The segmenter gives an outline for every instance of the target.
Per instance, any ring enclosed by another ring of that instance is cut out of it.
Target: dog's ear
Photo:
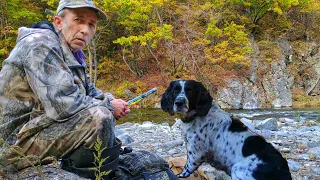
[[[169,86],[166,90],[164,94],[162,95],[161,102],[161,107],[163,111],[167,112],[172,116],[174,115],[173,108],[173,102],[174,104],[173,95],[173,86],[175,82],[176,81],[172,81]]]
[[[210,94],[207,90],[203,85],[202,83],[198,82],[197,83],[197,96],[196,111],[199,116],[203,116],[207,114],[210,109],[212,105],[212,101],[213,99]]]

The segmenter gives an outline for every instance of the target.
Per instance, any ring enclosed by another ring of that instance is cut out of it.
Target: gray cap
[[[94,5],[94,2],[91,0],[60,0],[59,5],[57,9],[56,14],[57,14],[62,10],[66,8],[91,8],[97,11],[98,18],[102,20],[107,20],[107,17],[105,13]]]

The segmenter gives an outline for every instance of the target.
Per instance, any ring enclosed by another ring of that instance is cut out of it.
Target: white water
[[[227,110],[235,116],[241,118],[245,118],[253,120],[263,120],[269,118],[279,118],[283,117],[292,119],[296,121],[311,121],[309,120],[315,121],[320,120],[320,110],[314,109],[258,109],[254,110]]]

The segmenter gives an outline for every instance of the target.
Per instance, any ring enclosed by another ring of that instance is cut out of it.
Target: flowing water
[[[291,109],[269,109],[249,110],[233,110],[227,111],[233,114],[235,116],[242,118],[246,118],[252,120],[264,120],[268,118],[288,118],[292,119],[296,121],[310,121],[308,120],[316,121],[320,121],[320,109],[293,109],[289,108]]]
[[[312,120],[315,121],[320,122],[320,109],[301,109],[284,108],[280,109],[266,109],[244,110],[226,110],[235,116],[241,118],[246,118],[252,120],[264,120],[268,118],[279,118],[283,117],[292,119],[296,121]],[[117,121],[117,124],[121,124],[125,122],[141,123],[145,121],[150,121],[156,123],[169,123],[171,126],[175,121],[174,119],[178,116],[171,116],[167,113],[164,112],[160,109],[132,109],[130,114],[128,116]]]

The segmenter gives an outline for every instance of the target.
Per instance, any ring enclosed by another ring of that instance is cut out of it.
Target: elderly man
[[[92,149],[98,136],[102,141],[102,145],[107,148],[104,157],[109,157],[103,166],[104,170],[117,171],[120,149],[120,144],[114,134],[115,119],[121,118],[127,115],[130,111],[128,104],[120,99],[116,99],[109,93],[103,93],[89,82],[85,70],[85,57],[82,51],[88,44],[95,33],[98,19],[106,19],[106,15],[94,5],[92,0],[60,0],[53,25],[48,22],[36,23],[30,28],[23,27],[19,29],[17,43],[10,55],[4,62],[0,75],[0,137],[10,144],[14,144],[20,147],[20,155],[37,156],[36,159],[23,159],[7,160],[18,155],[15,151],[7,153],[1,165],[7,169],[19,170],[38,163],[50,155],[59,159],[62,158],[62,168],[73,172],[85,177],[94,178],[94,172],[89,170],[93,165],[93,153]],[[131,170],[137,172],[140,167],[127,163],[131,158],[142,159],[138,156],[146,152],[139,152],[120,158],[119,166],[125,171],[131,171],[125,166],[132,166]],[[166,163],[160,158],[150,153],[154,160],[166,167]],[[150,158],[147,163],[140,163],[143,169],[151,169]],[[125,174],[120,172],[118,177],[125,177]]]

